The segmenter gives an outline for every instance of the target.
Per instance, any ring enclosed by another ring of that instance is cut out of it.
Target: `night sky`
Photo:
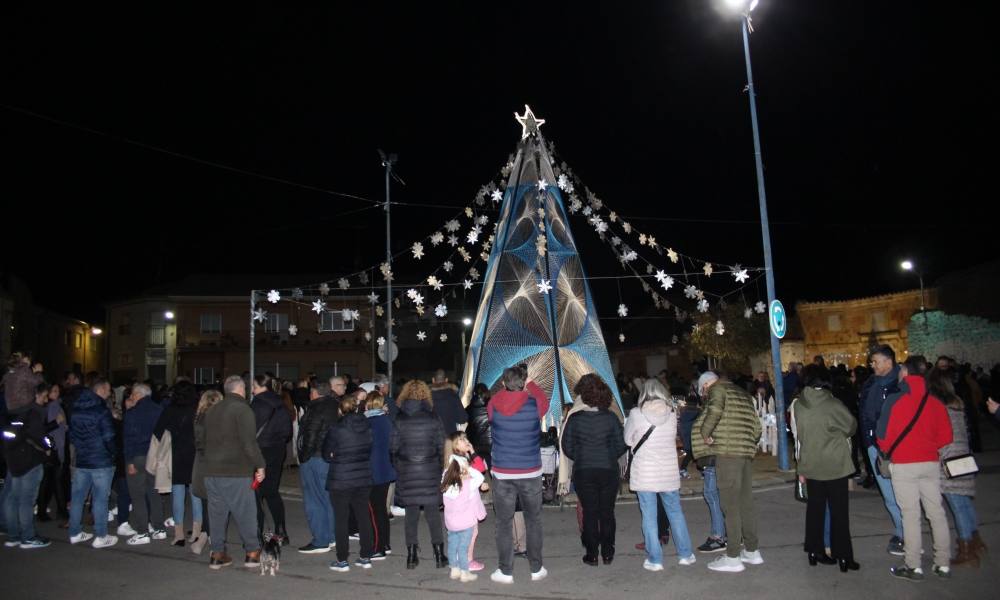
[[[396,251],[439,227],[500,170],[520,137],[512,113],[528,103],[546,123],[542,133],[593,191],[637,226],[684,253],[721,263],[763,266],[742,44],[738,20],[719,14],[708,0],[663,0],[656,2],[476,3],[472,2],[318,3],[312,8],[242,3],[224,7],[130,4],[115,7],[9,3],[1,9],[0,176],[4,190],[3,266],[29,283],[37,304],[89,319],[103,319],[103,303],[191,273],[328,273],[332,279],[384,257],[383,213],[375,208],[337,217],[366,203],[214,167],[137,144],[308,186],[382,200],[385,184],[376,148],[396,152],[405,186],[394,185],[393,200],[456,208],[394,207]],[[923,266],[929,283],[950,271],[997,257],[992,203],[997,137],[994,14],[936,3],[761,0],[751,38],[779,297],[789,306],[797,300],[843,299],[916,287],[897,267],[906,256]],[[572,221],[589,275],[623,273],[582,219]],[[601,314],[614,315],[615,283],[594,282]]]

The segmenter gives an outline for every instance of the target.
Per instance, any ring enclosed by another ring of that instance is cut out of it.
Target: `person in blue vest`
[[[519,499],[524,514],[527,533],[527,553],[530,565],[532,581],[540,581],[548,575],[542,561],[542,530],[541,515],[542,493],[542,465],[540,447],[540,420],[549,410],[549,400],[541,389],[528,379],[526,365],[518,365],[504,370],[502,377],[503,390],[494,395],[487,407],[492,436],[492,470],[495,481],[493,493],[496,518],[496,537],[499,567],[491,576],[492,582],[508,584],[513,583],[513,556],[512,525],[516,504]]]

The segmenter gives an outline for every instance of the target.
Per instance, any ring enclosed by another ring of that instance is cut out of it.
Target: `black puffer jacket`
[[[562,448],[567,457],[573,460],[574,471],[585,469],[618,469],[618,460],[627,450],[624,440],[623,427],[616,415],[605,409],[600,410],[583,410],[571,416],[567,421],[563,431]]]
[[[351,413],[344,416],[328,430],[323,445],[323,456],[330,464],[326,486],[327,490],[343,490],[371,486],[373,482],[370,459],[373,437],[370,424],[365,416],[357,413]]]
[[[478,394],[474,394],[467,410],[469,421],[469,425],[467,429],[467,435],[474,448],[475,452],[481,456],[488,457],[491,455],[492,443],[492,438],[487,407],[483,397]]]
[[[292,435],[292,423],[291,416],[278,395],[271,391],[267,391],[254,397],[251,407],[255,416],[256,428],[260,433],[257,437],[258,444],[261,448],[284,447]]]
[[[390,441],[390,452],[397,475],[396,492],[397,504],[403,506],[425,505],[436,510],[441,501],[440,485],[442,472],[442,457],[444,445],[444,428],[440,420],[425,403],[415,400],[406,400],[400,409]]]
[[[337,421],[339,417],[339,398],[328,396],[312,401],[307,410],[299,422],[299,435],[297,439],[297,451],[300,462],[305,462],[314,457],[321,455],[323,443],[328,431]]]

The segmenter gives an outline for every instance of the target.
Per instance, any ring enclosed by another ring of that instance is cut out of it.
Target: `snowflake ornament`
[[[744,309],[744,316],[747,320],[751,318],[753,314],[753,310],[749,307]]]
[[[322,283],[319,287],[319,291],[322,296],[326,296],[329,294],[330,290],[330,286],[326,283]]]
[[[697,309],[702,313],[707,313],[709,309],[709,302],[703,298],[697,302]]]
[[[718,320],[715,327],[716,333],[720,336],[724,335],[725,331],[725,327],[723,321],[719,320]]]
[[[592,208],[589,206],[585,206],[582,211],[582,214],[589,217],[593,212]]]
[[[295,300],[299,300],[303,299],[304,295],[303,289],[299,288],[295,288],[292,293],[292,298]]]
[[[478,219],[477,221],[479,225],[484,226],[488,224],[489,222],[489,217],[486,215],[481,215]]]
[[[609,221],[613,223],[617,221],[618,216],[616,212],[615,211],[611,211],[608,216],[609,220]]]
[[[679,260],[679,256],[677,252],[675,252],[672,248],[668,248],[667,251],[668,258],[672,261],[671,262],[676,264]]]
[[[754,310],[759,314],[763,314],[766,312],[767,308],[766,304],[762,301],[760,301],[755,304]]]
[[[706,277],[710,277],[713,273],[713,265],[710,263],[705,263],[703,267],[703,270]]]
[[[416,242],[411,246],[411,251],[413,255],[413,258],[418,260],[422,258],[424,254],[424,250],[423,246],[420,242]]]
[[[465,210],[465,214],[467,218],[473,218],[474,213],[471,207],[466,207]]]
[[[493,203],[498,203],[502,200],[503,196],[502,192],[499,190],[494,190],[491,195],[491,200],[492,198]]]
[[[442,318],[446,316],[448,312],[447,306],[443,302],[435,307],[434,313],[437,317]]]
[[[646,245],[647,238],[645,234],[640,234],[639,237],[639,241],[640,245]]]
[[[349,309],[346,308],[341,310],[341,314],[343,322],[349,322],[353,320],[353,312]]]
[[[263,309],[258,309],[253,312],[253,320],[257,322],[263,322],[267,317],[268,313]]]
[[[619,246],[622,242],[622,241],[618,236],[614,236],[611,238],[611,242],[613,246]]]
[[[692,299],[696,298],[698,290],[695,286],[691,285],[687,285],[684,290],[684,293],[687,298]]]
[[[415,310],[417,312],[418,316],[423,316],[425,313],[425,308],[423,304],[418,304],[420,305],[416,305]]]
[[[380,347],[385,345],[386,341],[386,340],[383,336],[379,336],[376,341],[378,345]]]
[[[474,267],[469,270],[468,275],[472,280],[478,280],[480,276],[479,270]]]
[[[473,282],[466,278],[463,282],[463,288],[467,290],[472,289],[473,286]]]
[[[372,335],[370,331],[366,331],[364,335],[366,340],[367,341],[371,341],[372,337]]]
[[[267,295],[267,299],[270,303],[274,304],[279,302],[281,298],[280,292],[276,290],[270,290]]]
[[[444,235],[439,231],[430,236],[430,241],[432,245],[436,247],[444,241]]]
[[[298,326],[294,324],[290,324],[288,328],[288,334],[291,336],[296,336],[298,332]]]
[[[432,275],[427,278],[428,285],[432,287],[435,291],[439,291],[443,288],[443,284],[436,276]]]
[[[370,303],[370,304],[374,305],[378,303],[379,299],[379,295],[373,292],[367,296],[367,297]]]
[[[565,191],[569,184],[569,180],[565,174],[560,174],[557,180],[557,185],[559,189]]]
[[[450,246],[455,247],[459,245],[459,239],[456,235],[452,234],[447,237],[447,242]]]
[[[474,229],[467,234],[467,243],[471,244],[475,244],[478,242],[479,232]]]
[[[623,231],[627,234],[631,234],[632,230],[632,226],[627,222],[622,222],[622,227]]]
[[[453,233],[459,230],[461,226],[457,219],[451,219],[444,224],[444,229],[450,233]]]
[[[735,280],[739,283],[745,283],[748,279],[749,275],[747,269],[738,269],[734,274]]]
[[[552,290],[552,286],[550,280],[542,279],[537,285],[539,293],[544,294],[548,294]]]
[[[360,320],[360,311],[355,309],[351,310],[352,321],[357,322],[361,321]]]
[[[384,316],[385,312],[385,311],[382,305],[378,305],[375,309],[376,316],[380,317]]]
[[[583,206],[581,201],[576,196],[571,197],[571,202],[569,208],[569,213],[574,214],[580,210]]]
[[[622,260],[627,263],[635,260],[639,257],[636,252],[632,250],[627,250],[622,256]]]
[[[672,288],[675,282],[674,278],[668,275],[661,280],[661,284],[664,290],[668,290]]]
[[[463,247],[458,247],[458,251],[464,262],[471,262],[472,258],[469,252]]]
[[[362,285],[367,285],[369,281],[368,274],[364,271],[359,274],[359,280]]]
[[[454,266],[452,262],[450,261],[445,261],[442,266],[445,272],[451,272]]]
[[[326,303],[321,300],[313,301],[311,310],[319,314],[323,312],[326,308]]]
[[[416,335],[417,339],[420,341],[424,341],[426,338],[426,333],[423,331],[418,331]]]
[[[347,290],[350,286],[349,280],[346,278],[340,278],[338,281],[338,287],[343,290]]]
[[[448,338],[447,334],[446,333],[442,333],[439,338],[441,342],[447,342]]]
[[[620,343],[624,343],[626,338],[625,339],[625,335],[622,333],[620,333],[618,337]]]
[[[627,317],[628,313],[628,309],[626,305],[622,303],[618,307],[617,312],[620,317]]]
[[[545,191],[548,186],[547,182],[545,180],[541,179],[537,181],[537,189],[540,191]]]

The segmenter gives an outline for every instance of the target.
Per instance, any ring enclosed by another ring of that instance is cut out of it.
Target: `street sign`
[[[787,331],[787,318],[784,307],[780,301],[776,299],[770,303],[769,312],[769,319],[771,331],[778,339],[782,339],[785,335]]]

